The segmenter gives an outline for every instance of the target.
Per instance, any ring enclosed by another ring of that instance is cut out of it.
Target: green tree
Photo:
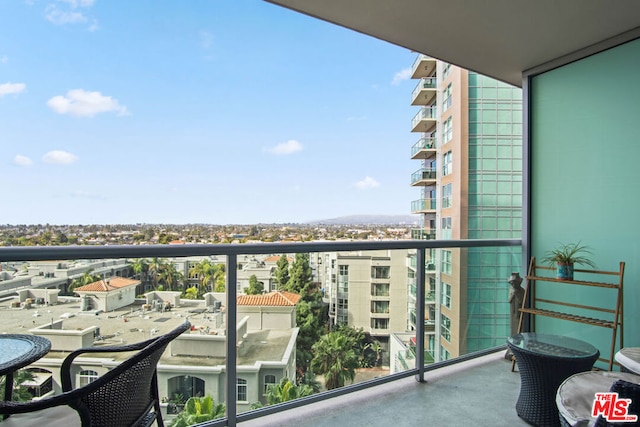
[[[344,386],[347,381],[353,382],[355,375],[355,370],[358,366],[358,357],[354,349],[356,344],[352,338],[337,331],[335,331],[321,337],[319,341],[313,345],[314,356],[311,362],[311,368],[313,372],[319,375],[323,375],[325,379],[325,387],[329,390]]]
[[[155,257],[149,262],[148,267],[148,273],[151,278],[154,290],[156,290],[158,286],[159,282],[159,277],[162,271],[165,267],[167,263],[166,259],[162,259]]]
[[[189,276],[193,277],[197,276],[200,282],[199,291],[199,296],[201,296],[208,290],[218,292],[224,292],[225,268],[224,264],[212,264],[210,260],[204,258],[200,263],[196,264],[189,272]]]
[[[314,285],[312,281],[312,270],[310,266],[309,254],[297,253],[291,267],[290,277],[286,285],[285,289],[291,292],[297,293],[303,296],[303,298],[311,292],[312,292]]]
[[[187,300],[188,299],[194,300],[198,298],[198,288],[194,286],[187,288],[184,292],[184,296]]]
[[[143,258],[139,258],[132,260],[128,261],[133,271],[134,275],[141,283],[143,285],[146,283],[147,279],[148,265],[148,261]]]
[[[12,401],[18,401],[23,402],[32,400],[33,396],[29,392],[26,387],[21,384],[27,381],[32,381],[36,378],[32,371],[25,370],[21,370],[14,373],[12,397]],[[0,379],[0,400],[5,400],[5,389],[6,377],[2,376]]]
[[[275,281],[279,290],[284,290],[288,283],[290,278],[289,271],[289,264],[287,256],[283,253],[278,261],[276,266],[276,270],[274,274],[275,276]]]
[[[249,287],[245,287],[244,289],[244,293],[248,295],[258,295],[263,293],[264,289],[264,285],[260,282],[258,280],[256,276],[257,275],[251,275],[249,279]]]
[[[211,396],[209,395],[203,397],[190,397],[185,404],[183,411],[174,418],[171,425],[173,427],[185,427],[224,417],[226,409],[225,405],[222,403],[216,404]]]
[[[159,274],[159,281],[165,285],[165,290],[173,291],[176,286],[183,280],[183,276],[175,267],[174,263],[166,263],[163,267]]]
[[[315,392],[309,385],[296,385],[291,382],[289,378],[285,377],[277,384],[272,384],[268,386],[265,394],[268,406],[269,405],[277,404],[311,395]]]

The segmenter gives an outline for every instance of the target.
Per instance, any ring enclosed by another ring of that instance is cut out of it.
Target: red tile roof
[[[283,291],[273,291],[266,294],[256,295],[242,295],[237,297],[237,305],[250,306],[295,306],[301,298],[299,294]]]
[[[138,280],[131,279],[119,277],[113,277],[111,278],[91,283],[74,289],[74,291],[87,292],[107,292],[130,286],[137,285],[141,282]]]

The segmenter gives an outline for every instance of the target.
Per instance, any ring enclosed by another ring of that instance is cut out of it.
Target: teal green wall
[[[468,163],[468,239],[521,238],[522,230],[522,90],[470,71],[468,77],[469,96]],[[508,300],[509,285],[507,281],[512,271],[521,271],[521,250],[517,248],[475,248],[468,251],[467,286],[467,302],[466,351],[471,352],[502,345],[510,334],[510,306]]]
[[[534,77],[531,83],[531,200],[532,254],[539,258],[560,242],[581,242],[591,247],[598,267],[604,270],[617,270],[619,261],[626,261],[624,302],[625,346],[640,346],[640,221],[640,65],[640,39]],[[608,330],[570,322],[545,319],[537,324],[538,329],[562,333],[595,342],[606,357]],[[608,296],[599,292],[559,285],[547,291],[587,303],[608,302]]]

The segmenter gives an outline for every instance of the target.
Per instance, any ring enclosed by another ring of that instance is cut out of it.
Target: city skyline
[[[412,83],[408,79],[414,52],[259,1],[174,3],[137,2],[122,13],[122,3],[83,0],[5,2],[0,8],[0,138],[3,148],[0,163],[0,179],[4,184],[1,223],[38,224],[210,223],[214,224],[293,223],[358,214],[394,215],[409,214],[412,191],[406,176],[413,171],[408,148],[414,142],[406,118],[413,110],[407,103]]]

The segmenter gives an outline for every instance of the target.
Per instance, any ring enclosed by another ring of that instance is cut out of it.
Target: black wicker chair
[[[61,367],[61,376],[63,393],[40,400],[28,402],[0,402],[0,414],[8,415],[15,414],[23,414],[66,405],[77,411],[82,427],[117,426],[150,426],[155,421],[159,427],[163,426],[158,394],[156,369],[158,361],[169,343],[191,326],[186,322],[168,333],[145,341],[129,345],[82,348],[69,354],[65,359]],[[94,381],[80,388],[72,389],[71,365],[76,357],[85,353],[106,353],[139,351],[138,352]],[[25,425],[21,416],[13,416],[1,424]],[[57,420],[49,418],[47,425],[53,425]]]

